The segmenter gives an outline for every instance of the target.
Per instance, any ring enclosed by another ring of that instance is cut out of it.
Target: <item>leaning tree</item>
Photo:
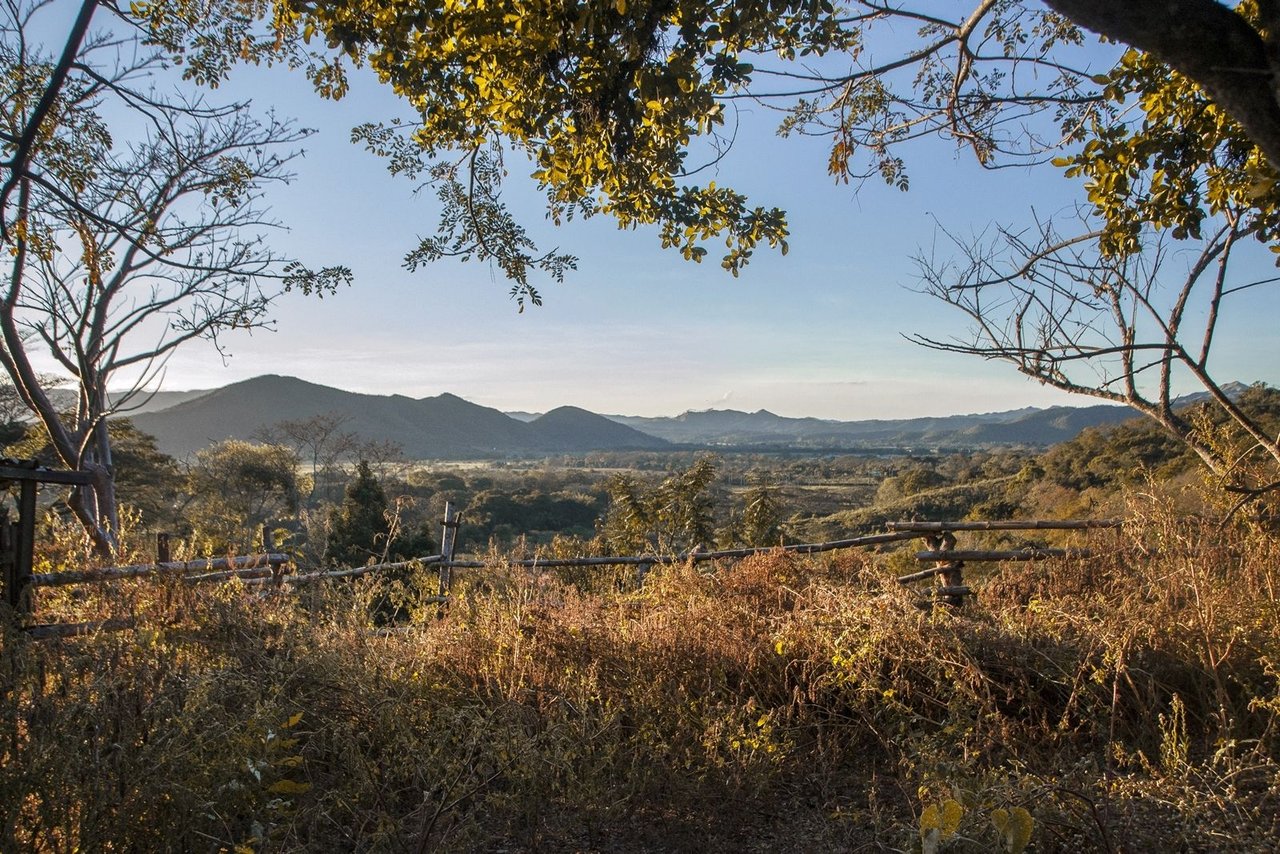
[[[224,332],[265,325],[270,299],[279,288],[332,288],[349,276],[343,267],[314,271],[274,254],[263,236],[272,225],[261,204],[264,187],[288,179],[293,147],[307,132],[272,116],[255,118],[243,103],[213,104],[200,95],[165,92],[164,54],[148,47],[136,24],[107,7],[85,2],[55,51],[46,50],[40,37],[56,30],[63,7],[46,2],[13,0],[0,10],[0,235],[9,269],[0,298],[0,360],[28,409],[45,429],[58,464],[92,474],[92,484],[72,490],[68,503],[102,554],[114,552],[119,523],[108,416],[135,404],[157,378],[171,352],[198,338],[220,347]],[[39,369],[51,362],[75,383],[76,403],[69,409],[58,405]],[[126,379],[130,387],[107,390]]]

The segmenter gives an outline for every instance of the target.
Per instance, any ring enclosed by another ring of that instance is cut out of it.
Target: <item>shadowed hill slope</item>
[[[641,450],[666,448],[669,442],[618,423],[605,417],[577,407],[562,406],[538,417],[528,423],[539,447],[544,449],[569,452],[586,448],[595,449]]]
[[[518,421],[494,409],[474,404],[449,393],[423,399],[353,393],[288,377],[263,376],[222,388],[160,412],[138,415],[134,420],[140,429],[155,436],[162,451],[181,457],[217,441],[229,438],[247,439],[276,422],[332,414],[345,418],[342,429],[368,440],[384,440],[399,443],[410,458],[473,458],[568,450],[605,450],[665,447],[667,443],[577,409],[547,414],[533,423]]]

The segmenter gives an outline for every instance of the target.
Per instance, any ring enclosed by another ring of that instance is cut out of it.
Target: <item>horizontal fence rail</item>
[[[426,601],[448,605],[453,569],[480,569],[495,566],[541,569],[581,567],[636,566],[640,579],[651,566],[740,559],[763,553],[814,554],[922,539],[929,548],[914,553],[915,560],[935,565],[896,578],[905,585],[936,578],[939,582],[928,590],[933,596],[919,601],[920,607],[931,608],[936,600],[957,607],[974,592],[962,582],[965,562],[1037,561],[1051,558],[1086,559],[1098,554],[1093,549],[1031,547],[1003,550],[956,549],[955,532],[1116,529],[1122,526],[1122,520],[903,521],[886,523],[887,532],[825,542],[709,551],[695,550],[681,553],[578,557],[543,557],[483,560],[455,558],[455,548],[462,515],[447,504],[441,553],[408,560],[297,574],[288,573],[291,556],[272,549],[271,539],[264,529],[265,551],[261,554],[187,561],[169,561],[77,571],[30,574],[25,582],[30,589],[151,577],[176,576],[188,584],[238,579],[248,585],[294,586],[331,580],[353,579],[376,573],[419,567],[435,568],[439,577],[439,593]],[[25,626],[28,635],[38,638],[75,637],[97,631],[133,627],[133,620],[123,619],[89,623]],[[158,538],[158,555],[168,558],[168,540],[166,534]]]
[[[886,533],[821,543],[772,546],[713,551],[694,551],[665,555],[658,554],[572,558],[532,558],[496,562],[514,567],[542,568],[643,565],[660,565],[735,559],[739,559],[755,555],[780,552],[799,554],[811,554],[916,539],[919,535],[911,533]],[[447,561],[448,566],[463,568],[483,568],[494,564],[486,561],[455,561]]]
[[[1045,548],[1026,548],[1009,550],[926,550],[917,552],[915,558],[921,561],[969,561],[973,562],[1036,561],[1051,558],[1087,558],[1095,556],[1095,552],[1089,549]]]
[[[181,562],[177,561],[95,569],[82,571],[68,571],[49,573],[35,573],[30,576],[30,584],[39,587],[48,587],[116,580],[154,575],[182,574],[184,581],[193,582],[226,580],[233,577],[241,577],[244,572],[258,572],[270,575],[274,569],[285,566],[292,560],[289,555],[281,553],[265,553],[256,555],[208,559]],[[201,575],[185,575],[189,573],[202,571]]]
[[[361,567],[284,576],[283,583],[292,585],[312,583],[332,579],[353,578],[381,571],[391,571],[417,566],[430,566],[467,569],[480,569],[496,565],[534,569],[618,566],[646,566],[745,558],[757,554],[780,551],[797,554],[811,554],[916,539],[919,534],[901,532],[865,536],[822,543],[800,544],[713,551],[696,551],[665,555],[658,554],[570,558],[534,558],[495,560],[447,560],[441,553],[405,561],[372,564]]]
[[[381,571],[392,571],[420,566],[440,565],[443,561],[443,555],[432,555],[405,561],[369,564],[365,566],[334,570],[296,574],[283,576],[282,583],[296,585],[335,579],[355,578]]]
[[[944,521],[903,521],[886,523],[886,528],[891,531],[938,532],[1012,530],[1053,530],[1104,529],[1120,528],[1124,521],[1113,519],[1103,520],[1034,520]]]

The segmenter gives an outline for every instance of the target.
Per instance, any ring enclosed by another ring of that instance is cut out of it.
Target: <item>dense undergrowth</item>
[[[1203,528],[1149,512],[1126,531],[1126,547],[1103,559],[1013,566],[979,583],[980,598],[960,612],[923,612],[877,555],[858,552],[822,560],[771,553],[732,564],[657,568],[639,586],[630,575],[531,575],[494,568],[464,578],[446,616],[416,596],[433,578],[368,579],[280,595],[234,583],[215,588],[146,582],[44,591],[41,614],[66,619],[132,614],[139,629],[36,642],[6,627],[0,659],[0,846],[6,851],[791,851],[910,850],[940,841],[942,850],[995,851],[1020,847],[1011,817],[1030,817],[1030,851],[1271,851],[1280,846],[1280,604],[1274,539],[1256,532]]]

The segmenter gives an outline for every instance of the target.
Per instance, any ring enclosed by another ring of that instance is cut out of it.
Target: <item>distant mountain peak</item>
[[[235,383],[168,409],[135,417],[138,428],[155,436],[161,449],[181,457],[226,438],[249,439],[274,423],[332,413],[343,418],[343,430],[365,439],[398,443],[411,459],[449,458],[464,459],[538,454],[667,447],[665,440],[648,435],[575,407],[563,407],[536,420],[541,424],[527,423],[450,393],[417,400],[401,395],[375,395],[354,393],[285,376],[265,375]]]

